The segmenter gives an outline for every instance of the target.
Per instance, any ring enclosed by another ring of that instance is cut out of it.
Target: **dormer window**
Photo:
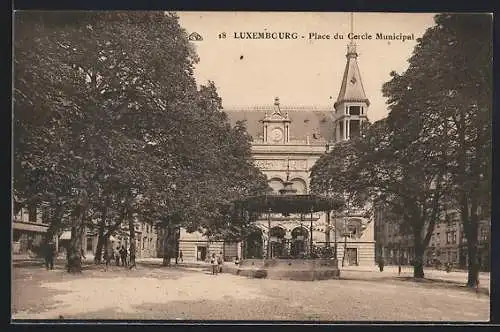
[[[349,114],[352,115],[360,115],[361,110],[361,106],[350,106],[349,109]]]

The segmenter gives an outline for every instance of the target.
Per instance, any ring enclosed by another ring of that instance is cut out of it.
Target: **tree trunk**
[[[135,224],[133,216],[129,216],[129,225],[128,223],[129,231],[129,236],[130,242],[129,247],[130,267],[136,266],[135,265],[136,251],[135,230]]]
[[[103,249],[103,245],[105,246],[106,243],[104,234],[105,228],[105,224],[104,226],[105,221],[103,219],[101,220],[100,220],[98,236],[98,240],[94,259],[94,263],[96,264],[100,264],[101,262],[102,255]]]
[[[468,274],[467,287],[474,287],[478,284],[479,274],[478,253],[478,227],[477,204],[477,200],[473,199],[471,203],[471,209],[470,218],[466,232],[467,241],[468,261]]]
[[[172,238],[173,228],[169,225],[168,225],[163,228],[164,235],[163,239],[163,266],[170,266],[171,262],[172,254]]]
[[[414,278],[418,278],[419,279],[424,278],[423,262],[424,260],[424,250],[425,248],[423,244],[422,238],[421,229],[417,227],[417,228],[414,229],[414,246],[415,250],[414,255]]]
[[[414,278],[424,278],[424,270],[423,268],[424,252],[422,244],[421,245],[415,246],[414,269]]]
[[[344,241],[344,247],[342,259],[341,264],[342,267],[344,267],[345,262],[345,258],[347,250],[347,236],[345,236]]]
[[[70,273],[81,273],[82,271],[81,260],[82,240],[84,228],[80,223],[79,225],[75,225],[71,227],[71,236],[70,243],[69,247],[67,251],[67,271]]]

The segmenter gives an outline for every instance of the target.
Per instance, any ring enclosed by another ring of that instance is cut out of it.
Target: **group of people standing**
[[[130,267],[129,268],[135,267],[135,255],[132,253],[129,254],[129,252],[123,244],[121,247],[119,246],[114,249],[111,247],[104,251],[104,260],[106,269],[111,263],[111,260],[115,260],[116,266]]]
[[[217,274],[222,272],[223,258],[223,254],[221,251],[218,255],[215,253],[212,254],[211,260],[210,262],[212,266],[212,275],[217,275]]]

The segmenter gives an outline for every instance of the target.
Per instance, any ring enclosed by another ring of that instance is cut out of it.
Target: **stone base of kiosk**
[[[330,259],[246,259],[241,261],[239,265],[224,264],[223,269],[223,273],[231,273],[237,275],[253,278],[263,278],[283,280],[294,280],[309,281],[331,279],[340,279],[340,271],[338,267],[338,261]]]

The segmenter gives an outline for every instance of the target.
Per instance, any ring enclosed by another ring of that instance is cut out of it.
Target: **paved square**
[[[489,321],[489,296],[481,292],[476,293],[454,284],[435,282],[417,283],[404,278],[397,278],[393,271],[382,272],[348,270],[342,271],[342,280],[328,280],[311,282],[252,279],[226,274],[214,276],[201,268],[165,268],[149,264],[141,264],[137,270],[127,270],[115,266],[105,272],[101,268],[93,267],[79,275],[69,275],[59,266],[56,270],[48,271],[39,267],[17,267],[13,269],[12,319],[138,319],[235,320],[250,320],[375,321]]]

